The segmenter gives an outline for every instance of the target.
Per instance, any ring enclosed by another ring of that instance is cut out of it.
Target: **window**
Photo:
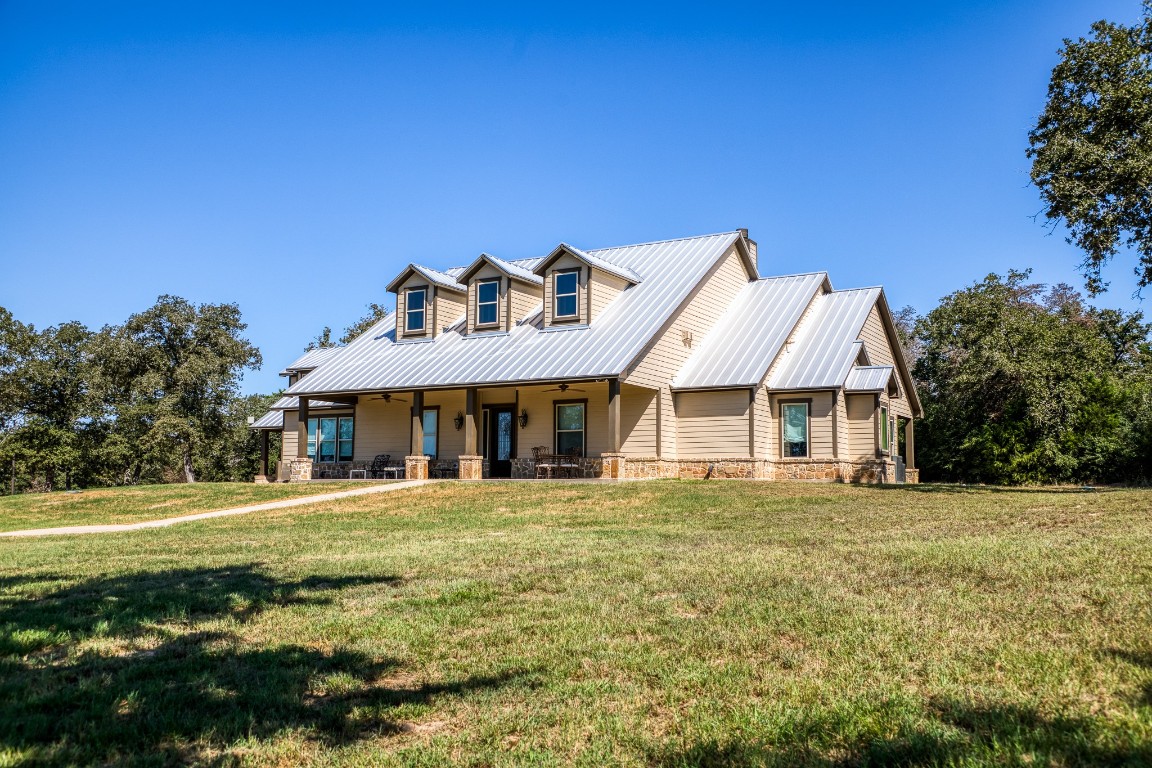
[[[480,281],[477,285],[477,310],[476,325],[488,325],[498,323],[499,280]]]
[[[309,457],[315,461],[328,463],[339,462],[351,462],[353,457],[354,420],[352,416],[308,418],[308,441],[307,452]]]
[[[889,435],[888,411],[887,407],[882,406],[880,409],[880,448],[882,452],[887,453],[890,451]]]
[[[425,330],[426,300],[426,288],[411,289],[406,292],[406,299],[405,306],[406,312],[405,331],[410,332],[421,331]]]
[[[555,272],[553,277],[554,287],[554,318],[575,318],[578,314],[578,302],[577,298],[579,281],[579,272],[575,271]]]
[[[423,454],[430,456],[434,459],[438,457],[438,420],[439,408],[424,409],[422,414],[423,436]]]
[[[781,407],[781,418],[783,445],[782,454],[784,458],[807,457],[809,453],[808,446],[808,403],[783,403]]]
[[[557,403],[555,407],[555,420],[556,428],[555,445],[557,454],[567,453],[575,448],[580,450],[582,456],[585,452],[585,402],[577,403]]]

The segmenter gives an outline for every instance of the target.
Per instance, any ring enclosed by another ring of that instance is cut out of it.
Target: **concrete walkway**
[[[126,524],[100,525],[87,525],[0,532],[0,536],[13,537],[29,537],[119,532],[164,527],[192,521],[224,517],[305,505],[363,495],[387,492],[422,486],[432,481],[426,480],[411,480],[350,490],[287,499],[235,508]]]

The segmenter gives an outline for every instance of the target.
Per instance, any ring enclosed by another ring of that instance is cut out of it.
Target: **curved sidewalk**
[[[120,532],[144,529],[165,527],[185,522],[231,516],[298,506],[362,495],[386,492],[421,486],[431,482],[427,480],[412,480],[363,488],[306,496],[222,510],[127,524],[97,525],[87,525],[0,532],[2,537],[29,537]]]

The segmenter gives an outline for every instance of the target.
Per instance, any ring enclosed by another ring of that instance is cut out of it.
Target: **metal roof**
[[[471,265],[461,271],[459,279],[466,280],[485,263],[489,263],[505,274],[531,284],[542,285],[543,279],[532,271],[540,259],[512,261],[505,260],[483,252]]]
[[[292,373],[312,370],[339,353],[344,347],[334,346],[314,349],[306,352],[294,362],[281,371],[279,375],[286,376]]]
[[[691,389],[753,387],[761,382],[806,309],[823,286],[830,288],[825,272],[766,278],[751,283],[742,289],[672,382],[673,389]]]
[[[854,366],[849,373],[844,386],[846,392],[882,392],[887,388],[895,367],[887,365],[877,365],[875,366]]]
[[[455,275],[433,269],[411,262],[400,274],[387,285],[387,291],[396,291],[410,272],[416,272],[433,284],[446,289],[461,292],[467,292],[466,286],[458,282]]]
[[[797,390],[839,388],[844,382],[859,353],[858,338],[870,311],[880,296],[881,289],[877,287],[860,289],[836,291],[817,296],[810,311],[802,320],[788,343],[768,383],[769,390]]]
[[[550,255],[540,260],[534,271],[538,274],[560,254],[566,252],[592,266],[621,278],[633,284],[641,282],[642,278],[632,269],[615,264],[603,258],[591,254],[566,243],[560,243]]]
[[[299,398],[292,396],[282,396],[269,408],[272,410],[297,410],[299,407]],[[334,408],[347,408],[352,407],[347,404],[330,402],[319,400],[309,400],[309,407],[313,409]]]
[[[280,430],[283,428],[284,410],[270,410],[248,427],[255,430]]]
[[[347,346],[342,354],[312,372],[288,390],[291,395],[456,387],[543,380],[588,379],[620,376],[722,256],[741,238],[736,231],[709,235],[588,251],[587,253],[636,272],[644,281],[623,290],[589,326],[541,329],[534,319],[516,324],[509,333],[473,334],[468,337],[449,329],[431,341],[395,342],[394,318],[385,319]],[[539,260],[520,260],[514,265],[529,271]],[[755,277],[755,265],[741,252],[750,273]]]

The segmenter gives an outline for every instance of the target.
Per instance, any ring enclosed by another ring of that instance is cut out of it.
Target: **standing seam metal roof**
[[[793,390],[839,388],[844,382],[859,353],[858,338],[869,313],[880,295],[880,287],[837,291],[816,296],[812,310],[801,322],[784,352],[768,384],[769,389]]]
[[[856,366],[852,368],[845,383],[845,392],[877,392],[885,390],[894,372],[894,367],[889,365],[878,365],[876,366]]]
[[[755,386],[761,382],[810,302],[828,279],[825,272],[765,278],[745,286],[673,380],[672,387],[679,390]]]
[[[449,330],[428,343],[395,343],[394,321],[383,320],[348,346],[338,358],[318,368],[287,391],[291,395],[501,384],[526,381],[597,378],[619,376],[719,259],[741,237],[737,231],[710,235],[589,251],[593,255],[632,270],[645,279],[627,288],[588,326],[562,330],[537,328],[534,323],[518,323],[509,333],[463,335]],[[532,269],[539,259],[515,262],[521,269]]]
[[[280,375],[286,376],[293,372],[309,371],[314,369],[324,362],[329,360],[344,348],[336,345],[332,347],[323,347],[307,351],[300,357],[282,371]]]

